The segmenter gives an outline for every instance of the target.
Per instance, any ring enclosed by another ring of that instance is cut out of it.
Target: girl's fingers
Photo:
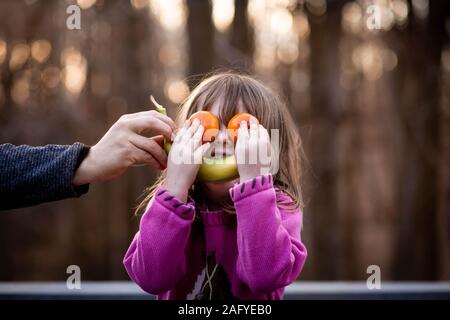
[[[181,141],[185,132],[189,128],[190,122],[189,120],[186,120],[182,127],[176,134],[174,141],[174,143],[177,143]]]
[[[194,164],[200,165],[201,163],[202,165],[203,157],[206,155],[209,150],[211,146],[211,144],[209,143],[205,143],[207,144],[202,145],[194,151]]]
[[[256,142],[258,138],[259,128],[258,123],[252,119],[250,119],[250,123],[249,138],[251,141],[255,141]]]
[[[161,167],[166,167],[167,163],[167,156],[165,152],[161,146],[153,139],[144,137],[136,134],[136,135],[131,136],[130,141],[133,145],[141,150],[145,151],[147,153],[159,163]]]
[[[181,138],[182,143],[187,143],[189,139],[191,139],[193,135],[197,130],[201,123],[200,122],[198,119],[194,119],[193,123],[192,121],[192,125],[190,125],[184,133],[182,139]]]
[[[195,150],[201,143],[204,131],[204,128],[201,124],[197,129],[197,130],[192,137],[192,138],[194,145]]]
[[[247,124],[246,121],[242,121],[238,130],[238,143],[241,142],[246,142],[249,138],[249,132],[247,128]]]
[[[208,143],[201,145],[200,148],[199,148],[202,154],[202,157],[206,157],[210,158],[213,150],[213,144],[209,142]]]
[[[267,154],[270,156],[272,153],[271,149],[272,147],[271,143],[271,139],[267,129],[266,129],[261,125],[259,125],[259,140],[264,148],[266,148]]]
[[[200,152],[201,150],[202,156],[203,156],[207,155],[210,150],[212,146],[213,145],[209,142],[205,144],[200,147]]]
[[[265,129],[262,125],[258,125],[259,134],[259,138],[262,140],[266,141],[270,141],[270,137],[268,133],[267,129]]]

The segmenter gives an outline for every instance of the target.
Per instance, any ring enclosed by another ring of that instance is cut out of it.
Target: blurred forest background
[[[202,74],[219,68],[241,70],[254,74],[284,95],[304,141],[311,167],[306,180],[303,238],[310,255],[299,280],[362,280],[367,278],[366,268],[373,264],[381,266],[382,280],[450,280],[450,0],[363,0],[347,1],[303,0],[69,0],[0,0],[0,143],[43,145],[52,143],[69,144],[78,141],[93,145],[122,114],[148,109],[150,93],[168,108],[171,116]],[[144,189],[154,181],[156,173],[142,167],[133,169],[114,182],[91,185],[89,194],[80,198],[0,213],[0,281],[64,280],[68,264],[81,266],[83,280],[119,280],[128,278],[122,265],[122,258],[137,228],[139,219],[132,214]],[[81,7],[81,31],[66,28],[67,8],[71,3]]]

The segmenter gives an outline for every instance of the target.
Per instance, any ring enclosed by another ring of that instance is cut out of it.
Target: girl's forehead
[[[213,104],[209,106],[208,111],[212,112],[214,114],[218,117],[221,118],[222,115],[227,113],[228,110],[224,110],[224,108],[229,108],[233,107],[228,105],[221,99],[217,99]],[[247,111],[241,100],[239,100],[235,108],[236,113],[241,112],[245,112]]]

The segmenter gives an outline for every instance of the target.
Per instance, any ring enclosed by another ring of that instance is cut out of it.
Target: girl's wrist
[[[240,183],[242,183],[250,180],[256,177],[257,176],[240,176]]]
[[[183,187],[182,185],[178,183],[174,183],[169,180],[165,179],[167,180],[163,183],[163,187],[172,195],[181,201],[185,203],[186,203],[187,199],[188,192],[188,188]]]
[[[251,180],[261,175],[262,173],[258,171],[254,171],[256,172],[249,172],[241,174],[240,175],[240,183],[250,180]]]
[[[260,176],[265,175],[270,173],[270,170],[261,170],[257,173],[249,174],[240,175],[240,183],[242,183],[251,180]]]

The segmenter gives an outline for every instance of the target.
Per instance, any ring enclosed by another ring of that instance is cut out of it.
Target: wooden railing
[[[364,282],[297,282],[287,287],[285,291],[285,299],[409,299],[450,299],[450,282],[383,282],[381,289],[375,289],[369,290]],[[68,289],[65,282],[0,282],[0,299],[123,299],[145,299],[152,300],[156,298],[144,292],[135,284],[131,282],[81,282],[81,289]]]

